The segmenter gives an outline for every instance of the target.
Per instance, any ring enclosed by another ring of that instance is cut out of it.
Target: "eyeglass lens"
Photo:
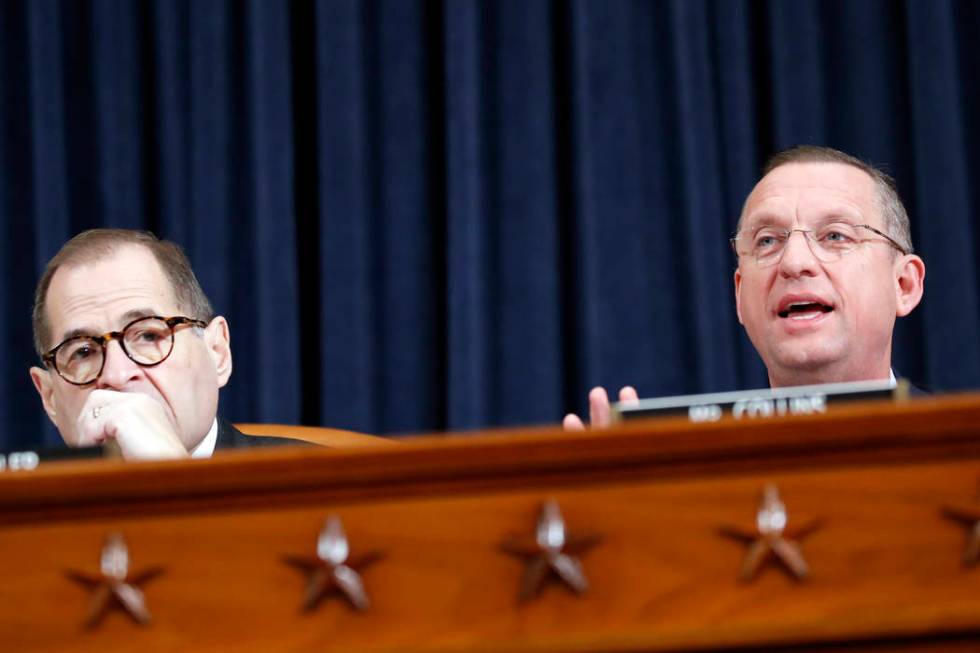
[[[151,365],[159,363],[169,355],[173,346],[173,331],[165,321],[157,318],[146,318],[129,324],[123,332],[120,343],[127,356],[138,364]],[[59,373],[68,380],[77,383],[84,383],[95,379],[102,370],[107,342],[103,343],[102,338],[86,337],[78,337],[67,342],[57,350],[55,361]]]
[[[764,227],[747,236],[748,243],[743,243],[744,251],[754,257],[760,266],[772,265],[780,259],[793,233],[800,232],[815,257],[824,262],[832,262],[854,249],[860,241],[860,225],[853,225],[845,223],[830,223],[816,230],[804,229],[787,229],[772,227]]]

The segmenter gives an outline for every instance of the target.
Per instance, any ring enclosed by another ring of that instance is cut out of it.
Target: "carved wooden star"
[[[100,572],[98,576],[72,570],[64,571],[67,577],[92,591],[85,627],[92,628],[98,624],[113,606],[119,607],[138,623],[143,625],[148,624],[151,618],[142,591],[139,587],[163,572],[163,567],[153,567],[134,574],[129,573],[130,558],[124,538],[120,533],[110,533],[101,552]]]
[[[744,582],[751,581],[767,560],[774,557],[798,580],[806,580],[809,576],[809,568],[798,542],[818,528],[821,523],[817,520],[812,520],[798,527],[789,529],[787,512],[775,485],[769,484],[764,487],[762,497],[756,517],[755,529],[727,526],[721,528],[723,534],[748,544],[748,549],[739,574],[739,579]]]
[[[581,564],[574,556],[586,552],[602,539],[597,534],[572,535],[568,533],[557,502],[550,499],[542,505],[534,537],[512,536],[500,545],[505,552],[527,559],[518,597],[519,601],[527,601],[539,593],[550,571],[562,582],[578,594],[584,593],[590,587]]]
[[[349,561],[350,547],[340,519],[332,515],[326,521],[324,527],[318,537],[316,557],[293,556],[289,555],[283,557],[286,562],[304,571],[308,577],[302,611],[312,611],[330,590],[335,590],[342,594],[355,609],[363,611],[370,607],[370,601],[360,576],[356,569],[363,569],[384,557],[381,552],[373,551]]]
[[[963,566],[969,567],[975,565],[980,559],[980,506],[960,506],[952,505],[943,507],[942,514],[946,517],[960,523],[968,528],[967,542],[962,557]]]

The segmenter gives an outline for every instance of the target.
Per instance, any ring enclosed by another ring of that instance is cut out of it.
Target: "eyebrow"
[[[780,216],[770,213],[764,213],[757,219],[748,219],[743,225],[741,231],[755,231],[767,227],[776,227],[785,228],[784,225],[787,221]],[[828,212],[808,225],[806,225],[811,227],[820,226],[836,222],[845,222],[849,224],[853,224],[855,219],[860,220],[863,216],[854,215],[852,212],[840,208]]]
[[[121,325],[124,325],[141,318],[158,315],[160,313],[154,309],[148,308],[132,309],[124,313],[120,318]],[[60,342],[63,342],[70,339],[83,336],[90,337],[104,333],[96,329],[88,327],[78,327],[65,332]]]

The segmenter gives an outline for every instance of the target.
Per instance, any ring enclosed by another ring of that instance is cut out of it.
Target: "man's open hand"
[[[611,413],[610,402],[606,390],[601,387],[595,387],[589,392],[590,425],[594,428],[607,428],[611,423]],[[563,418],[563,426],[565,430],[583,430],[587,427],[577,415],[570,413]],[[619,401],[623,403],[634,403],[639,401],[637,391],[631,386],[624,386],[619,393]]]

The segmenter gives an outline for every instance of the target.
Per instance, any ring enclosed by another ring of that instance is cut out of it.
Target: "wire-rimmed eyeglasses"
[[[113,338],[118,341],[124,353],[134,362],[147,368],[158,365],[168,358],[174,347],[175,331],[178,326],[185,324],[205,328],[208,322],[183,316],[169,317],[147,316],[136,319],[124,326],[122,330],[93,336],[81,335],[68,338],[43,355],[42,361],[57,372],[66,381],[75,385],[86,385],[95,381],[103,370],[106,358],[106,347]]]
[[[804,237],[813,255],[819,260],[826,263],[835,262],[864,242],[886,242],[903,254],[911,253],[894,239],[880,230],[867,224],[852,224],[844,222],[831,222],[814,229],[806,229],[800,228],[788,229],[770,225],[750,231],[741,231],[730,237],[730,242],[737,256],[748,256],[754,258],[759,267],[768,267],[779,261],[793,232],[800,232]],[[873,238],[862,238],[863,230],[867,230],[886,240],[880,241]]]

